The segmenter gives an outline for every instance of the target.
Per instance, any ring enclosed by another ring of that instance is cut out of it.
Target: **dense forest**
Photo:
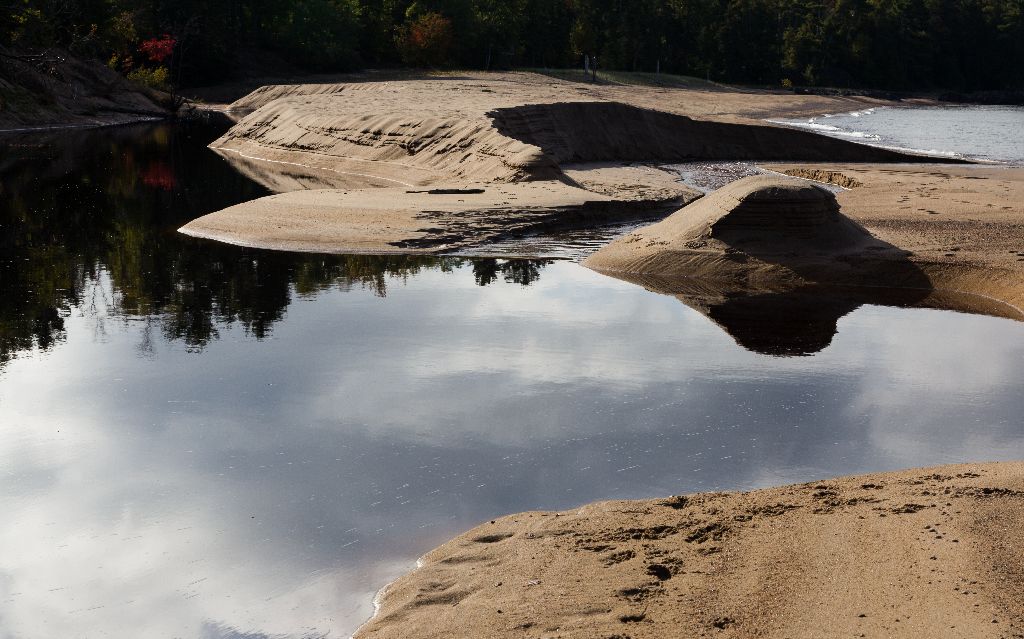
[[[868,88],[988,90],[1024,87],[1024,0],[0,0],[0,53],[46,47],[59,47],[100,59],[128,75],[153,84],[198,85],[255,73],[263,60],[279,60],[302,70],[327,72],[402,65],[439,68],[560,68],[582,66],[584,56],[598,57],[600,68],[693,75],[728,82]]]

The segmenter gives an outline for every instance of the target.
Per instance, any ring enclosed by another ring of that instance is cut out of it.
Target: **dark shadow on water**
[[[1013,307],[982,296],[924,289],[810,285],[782,292],[746,291],[736,288],[716,287],[683,278],[661,278],[650,276],[618,276],[622,279],[644,287],[654,292],[673,296],[709,319],[731,336],[740,346],[752,352],[778,357],[809,356],[828,348],[837,332],[839,320],[864,305],[873,305],[906,308],[929,308],[1000,317],[1024,321],[1024,317]]]
[[[329,256],[259,251],[189,238],[175,232],[183,223],[199,215],[267,194],[266,190],[237,172],[205,146],[223,130],[202,124],[176,126],[161,124],[110,129],[65,131],[0,138],[0,296],[0,366],[21,351],[50,348],[64,339],[64,319],[75,309],[101,317],[141,318],[169,339],[183,341],[190,349],[200,349],[219,336],[219,328],[238,323],[257,339],[266,336],[296,296],[309,296],[327,289],[368,289],[378,296],[387,295],[388,285],[426,269],[452,270],[471,259],[415,256]],[[473,260],[474,277],[481,286],[501,279],[526,285],[536,280],[547,261]]]

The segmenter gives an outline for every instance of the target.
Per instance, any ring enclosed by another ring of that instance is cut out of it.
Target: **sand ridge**
[[[571,511],[521,513],[486,522],[427,554],[417,569],[390,585],[382,594],[380,612],[355,637],[683,637],[1020,637],[1024,636],[1024,538],[1019,527],[1024,510],[1024,462],[959,465],[848,477],[741,493],[708,493],[651,500],[594,503]]]

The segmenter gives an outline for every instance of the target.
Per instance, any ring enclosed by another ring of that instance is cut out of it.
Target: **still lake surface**
[[[345,637],[371,614],[373,592],[412,566],[417,556],[465,529],[501,514],[532,509],[561,509],[600,499],[649,497],[712,489],[744,489],[844,474],[962,461],[1024,459],[1024,323],[998,318],[871,304],[782,304],[766,319],[764,306],[703,314],[675,299],[588,270],[571,261],[299,255],[256,251],[186,238],[173,230],[192,217],[264,193],[205,147],[216,131],[160,125],[6,139],[0,159],[0,510],[0,637]]]

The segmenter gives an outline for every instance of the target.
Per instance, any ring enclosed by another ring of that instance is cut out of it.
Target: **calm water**
[[[810,129],[816,132],[870,144],[954,158],[964,158],[1024,164],[1024,107],[1004,106],[944,106],[936,107],[878,108],[849,113],[825,115],[807,119],[776,120],[787,125]]]
[[[370,614],[373,591],[412,566],[417,556],[460,531],[499,514],[529,509],[566,508],[597,499],[654,496],[698,490],[749,488],[841,474],[958,461],[1024,459],[1024,323],[943,311],[865,304],[864,299],[711,307],[702,314],[676,299],[588,271],[572,262],[327,256],[264,253],[185,238],[172,231],[190,217],[262,193],[202,146],[215,132],[158,127],[66,134],[55,140],[16,140],[4,150],[0,217],[0,507],[0,637],[344,637]]]

